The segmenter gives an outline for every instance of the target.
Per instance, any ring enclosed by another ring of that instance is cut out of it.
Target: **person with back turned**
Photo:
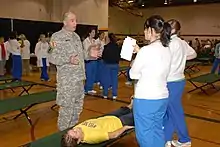
[[[85,79],[85,73],[84,60],[90,58],[98,58],[99,53],[95,46],[93,46],[86,51],[83,50],[82,43],[79,36],[74,32],[76,28],[76,18],[75,14],[71,12],[68,12],[64,14],[63,24],[64,23],[63,29],[53,34],[50,41],[49,57],[49,61],[57,67],[57,92],[56,103],[60,106],[58,120],[58,127],[60,131],[64,130],[75,125],[78,121],[79,117],[83,107],[84,95],[84,87],[83,83]]]

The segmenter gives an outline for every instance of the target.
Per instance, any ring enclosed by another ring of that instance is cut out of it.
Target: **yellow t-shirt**
[[[121,122],[120,119],[114,116],[106,116],[95,119],[90,119],[81,123],[73,128],[77,128],[77,127],[81,128],[84,134],[84,138],[82,142],[84,143],[93,144],[100,143],[104,141],[109,140],[109,138],[108,133],[113,132],[123,127]]]

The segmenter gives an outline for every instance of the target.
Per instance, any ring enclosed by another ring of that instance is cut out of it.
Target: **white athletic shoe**
[[[92,91],[88,91],[88,94],[94,94],[98,93],[94,90],[90,90]]]
[[[116,100],[117,98],[117,96],[113,96],[113,100]]]
[[[105,99],[109,98],[107,96],[103,96],[104,100]]]
[[[172,143],[173,146],[176,147],[191,147],[191,142],[181,143],[177,140],[173,140]]]
[[[131,86],[132,86],[132,82],[128,81],[124,83],[126,84],[124,85]]]
[[[172,147],[172,145],[171,141],[167,141],[165,145],[165,147]]]

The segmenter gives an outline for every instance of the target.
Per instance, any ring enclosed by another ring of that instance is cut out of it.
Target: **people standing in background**
[[[8,40],[7,47],[8,51],[12,54],[12,75],[14,79],[13,81],[21,80],[22,74],[22,67],[21,50],[21,45],[17,40],[16,32],[11,32],[9,38],[9,42]]]
[[[214,59],[213,65],[211,71],[211,72],[213,75],[216,71],[218,67],[219,68],[218,73],[220,76],[220,65],[219,67],[220,61],[220,42],[218,43],[216,43],[214,51],[215,61]]]
[[[103,86],[102,85],[102,68],[103,62],[101,58],[100,57],[97,61],[97,70],[95,79],[95,83],[100,86],[100,88],[101,90]],[[105,41],[105,36],[104,32],[102,32],[98,34],[98,38],[96,39],[95,44],[96,44],[100,47],[100,51],[101,55],[104,49]]]
[[[24,34],[22,34],[18,37],[21,39],[23,46],[24,47],[21,47],[22,64],[23,69],[22,71],[23,75],[24,75],[28,76],[30,73],[30,42],[29,42]]]
[[[41,67],[41,77],[40,77],[42,81],[49,81],[49,78],[47,68],[49,66],[48,55],[49,45],[44,34],[41,34],[40,37],[40,41],[36,44],[35,49],[35,54],[37,57],[37,66],[40,67]]]
[[[197,51],[195,52],[199,53],[201,49],[200,50],[201,46],[200,42],[198,38],[194,38],[196,39],[193,41],[193,48]]]
[[[97,59],[92,58],[85,61],[86,78],[85,87],[85,93],[94,94],[96,94],[96,92],[97,91],[93,90],[93,84],[94,86],[97,70]],[[89,32],[88,37],[83,41],[83,45],[84,49],[86,52],[92,47],[97,47],[98,50],[98,46],[96,44],[94,37],[95,37],[95,33],[96,33],[95,29],[91,29]]]
[[[97,59],[100,54],[96,48],[91,46],[88,50],[84,50],[79,36],[75,32],[77,23],[76,22],[76,16],[73,12],[68,12],[64,14],[63,21],[64,26],[60,31],[53,34],[51,38],[49,54],[49,59],[52,64],[56,65],[57,69],[57,92],[56,103],[60,106],[59,110],[58,123],[58,127],[60,131],[67,129],[74,126],[78,121],[83,108],[84,98],[84,87],[83,83],[85,79],[85,67],[84,60],[93,58]]]
[[[135,125],[135,129],[136,137],[140,147],[165,147],[165,142],[163,126],[163,118],[166,112],[168,102],[168,98],[169,94],[167,87],[167,77],[169,73],[170,69],[171,57],[170,51],[168,47],[169,46],[171,29],[170,25],[164,21],[162,17],[157,15],[153,15],[147,19],[144,25],[144,29],[145,39],[150,41],[149,45],[142,47],[144,48],[139,49],[138,45],[135,46],[134,52],[138,52],[130,71],[130,75],[131,79],[138,80],[135,89],[134,96],[133,109]]]
[[[120,53],[121,51],[119,47],[116,42],[117,41],[115,35],[112,33],[111,33],[108,35],[109,41],[104,47],[103,54],[102,53],[103,64],[103,68],[102,73],[105,77],[102,82],[103,86],[103,97],[106,98],[108,97],[108,90],[112,85],[112,98],[115,99],[117,98],[118,92],[118,73],[119,69]]]
[[[182,97],[184,89],[186,83],[184,73],[186,62],[188,60],[194,59],[197,55],[194,49],[188,45],[188,43],[180,38],[178,35],[180,31],[181,27],[180,23],[176,20],[172,19],[167,22],[171,25],[172,30],[171,31],[171,41],[169,45],[169,48],[171,52],[171,66],[169,74],[167,80],[168,81],[167,85],[169,92],[169,98],[168,105],[165,117],[164,118],[164,129],[166,142],[166,146],[164,147],[169,147],[173,146],[170,144],[172,144],[176,147],[190,147],[191,145],[191,140],[189,136],[187,126],[185,121],[184,112],[182,104]],[[174,132],[176,132],[178,137],[178,140],[176,140],[172,141]]]
[[[4,37],[1,36],[0,39],[0,78],[2,75],[3,77],[5,73],[4,69],[5,71],[5,66],[7,58],[8,54],[7,56],[8,53],[7,52],[6,45],[4,41]]]

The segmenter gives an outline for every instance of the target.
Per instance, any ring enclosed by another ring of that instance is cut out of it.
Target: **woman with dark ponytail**
[[[131,79],[136,79],[138,81],[135,87],[133,109],[134,116],[136,137],[140,147],[164,147],[165,143],[163,127],[163,118],[166,112],[167,108],[168,100],[167,77],[169,73],[170,69],[171,56],[169,48],[168,48],[170,40],[171,28],[169,24],[165,22],[161,16],[155,15],[147,19],[144,25],[144,29],[145,39],[151,43],[141,49],[136,45],[133,52],[138,52],[130,71],[130,75]]]
[[[178,33],[179,33],[181,27],[180,23],[176,20],[172,19],[167,22],[171,25],[172,30],[171,33],[172,34],[171,39],[169,46],[171,53],[172,58],[171,63],[171,67],[170,72],[168,76],[169,101],[167,111],[164,120],[164,129],[165,133],[166,145],[165,147],[171,147],[171,143],[172,144],[176,147],[189,147],[191,146],[191,142],[184,117],[184,113],[182,105],[182,95],[184,90],[185,84],[185,79],[184,72],[186,61],[192,59],[196,57],[196,53],[185,41],[178,37]],[[178,141],[171,141],[175,130],[177,134],[179,139]]]

